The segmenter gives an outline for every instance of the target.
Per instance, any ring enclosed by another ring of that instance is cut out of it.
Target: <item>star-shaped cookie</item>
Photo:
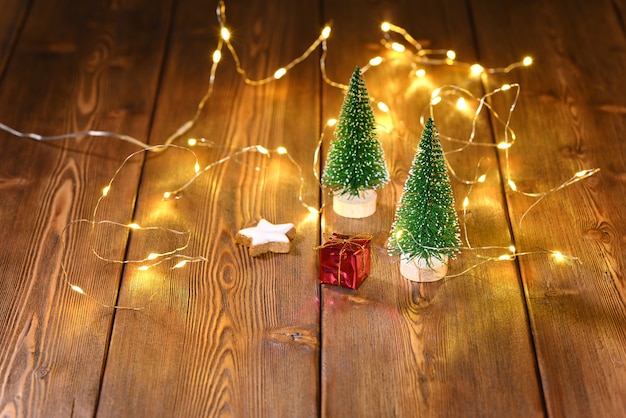
[[[286,253],[290,251],[291,247],[291,241],[295,236],[295,228],[292,223],[278,224],[273,224],[262,218],[258,223],[256,227],[252,227],[243,229],[238,232],[235,239],[236,243],[249,247],[249,252],[251,256],[257,256],[267,252],[282,253]]]

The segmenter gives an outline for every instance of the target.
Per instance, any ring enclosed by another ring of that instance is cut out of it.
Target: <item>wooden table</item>
[[[203,416],[349,417],[436,416],[465,417],[626,417],[626,142],[626,27],[626,2],[618,0],[552,2],[440,1],[226,1],[225,26],[248,78],[263,79],[301,55],[319,37],[324,24],[332,25],[325,58],[328,79],[345,85],[355,67],[378,55],[385,61],[363,73],[371,96],[389,106],[387,114],[375,108],[392,181],[379,192],[378,208],[374,216],[356,221],[335,215],[327,191],[319,188],[314,172],[321,169],[332,133],[325,121],[338,115],[344,92],[325,81],[320,70],[321,45],[283,77],[259,86],[246,84],[225,44],[214,75],[214,89],[189,130],[165,150],[149,151],[116,137],[86,136],[45,142],[0,132],[0,272],[0,416],[194,417]],[[0,18],[0,122],[21,132],[50,136],[89,131],[105,131],[128,135],[154,146],[162,144],[194,115],[210,84],[213,51],[221,44],[216,1],[173,0],[83,1],[3,0]],[[387,255],[386,240],[434,89],[456,85],[433,110],[441,135],[468,140],[478,99],[508,84],[514,88],[491,95],[487,103],[506,121],[518,83],[520,91],[507,134],[495,114],[485,109],[476,118],[474,144],[444,140],[463,233],[463,248],[444,280],[428,284],[411,283],[399,274],[397,257]],[[372,272],[357,291],[318,284],[318,247],[332,232],[372,234]],[[294,222],[297,232],[290,253],[250,257],[248,249],[235,243],[236,232],[264,218],[275,223]],[[419,61],[414,48],[395,32],[387,37],[408,47],[401,53],[384,46],[383,20],[405,29],[425,48],[456,51],[456,60]],[[180,187],[194,172],[194,157],[187,149],[193,149],[201,169],[225,157],[184,190],[180,199],[163,200],[163,193]],[[535,59],[532,66],[473,76],[465,63],[500,69],[528,55]],[[178,269],[179,257],[132,262],[180,248],[176,256],[201,257]],[[469,111],[454,110],[455,99],[464,95]],[[508,150],[495,147],[514,133],[516,141]],[[322,133],[321,161],[314,167],[314,155]],[[306,205],[323,208],[320,215],[308,212]],[[132,230],[127,223],[158,229]],[[150,261],[161,262],[145,271],[140,269]],[[139,308],[114,310],[105,304]]]

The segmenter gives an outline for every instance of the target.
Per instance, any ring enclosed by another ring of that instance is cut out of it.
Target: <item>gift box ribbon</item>
[[[354,255],[360,252],[364,252],[367,246],[372,239],[372,235],[363,233],[352,236],[350,236],[333,233],[329,239],[322,245],[315,248],[319,250],[323,248],[333,247],[341,245],[341,249],[339,251],[339,259],[337,265],[337,275],[338,285],[341,286],[341,267],[343,256],[346,251],[352,251]],[[362,269],[366,270],[366,260],[364,256]]]

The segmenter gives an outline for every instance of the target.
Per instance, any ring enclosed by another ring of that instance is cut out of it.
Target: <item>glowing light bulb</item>
[[[189,146],[195,146],[197,144],[197,140],[194,138],[189,138],[187,142]]]
[[[331,127],[335,125],[336,125],[337,121],[337,119],[332,118],[327,121],[327,126]]]
[[[134,229],[136,230],[141,229],[140,225],[139,225],[135,223],[132,223],[127,225],[130,229]]]
[[[517,187],[515,183],[511,180],[509,178],[508,183],[509,186],[513,191],[517,191]]]
[[[516,251],[516,247],[514,245],[510,245],[512,246],[509,246],[509,251],[511,251],[511,253],[515,253]]]
[[[439,96],[435,96],[437,97],[432,98],[431,103],[433,105],[435,105],[441,102],[442,100],[443,99]]]
[[[581,171],[577,171],[579,172],[575,173],[575,177],[582,178],[586,176],[589,172],[589,170],[583,170]]]
[[[446,53],[446,57],[450,60],[454,60],[456,59],[456,55],[455,51],[451,50],[448,50]]]
[[[379,102],[378,101],[377,106],[381,111],[386,113],[389,112],[389,107],[383,102]]]
[[[287,72],[288,71],[284,68],[280,68],[275,71],[274,76],[275,79],[279,79],[284,76]]]
[[[403,230],[398,230],[400,231],[397,231],[396,235],[396,239],[400,239],[401,238],[403,234]]]
[[[282,155],[287,154],[287,149],[285,147],[281,146],[276,149],[276,151],[277,153]]]
[[[457,100],[456,105],[457,109],[462,110],[466,110],[468,107],[466,100],[462,97],[461,97]]]
[[[216,50],[213,52],[212,59],[214,63],[219,63],[221,59],[221,52],[220,50]]]
[[[331,32],[331,27],[329,26],[325,26],[322,31],[321,35],[321,39],[325,40],[326,39],[328,38]]]
[[[523,58],[522,63],[524,66],[528,66],[532,65],[533,61],[532,57],[528,56],[527,56]]]
[[[505,142],[504,141],[497,144],[497,148],[500,149],[504,150],[509,148],[513,145],[511,144],[513,143]]]
[[[184,267],[187,263],[189,261],[185,260],[183,260],[181,261],[172,267],[175,268],[180,268]]]
[[[269,151],[264,147],[260,145],[256,145],[256,148],[258,152],[265,155],[269,154]]]
[[[230,34],[229,30],[225,27],[222,27],[220,33],[221,36],[223,40],[228,41],[230,38]]]
[[[510,89],[512,87],[508,84],[505,84],[501,86],[501,90],[504,91],[506,91]]]
[[[390,30],[391,26],[389,22],[383,22],[381,25],[381,30],[385,32],[388,32]]]
[[[479,64],[473,64],[470,68],[470,72],[472,76],[477,76],[483,73],[484,71],[484,67],[483,67]]]
[[[438,96],[439,96],[439,95],[441,91],[441,89],[440,88],[436,88],[431,94],[431,99],[433,99]]]
[[[80,287],[76,285],[71,284],[70,286],[72,290],[76,291],[76,292],[84,295],[85,293],[85,291]]]
[[[171,197],[171,193],[170,192],[166,192],[163,194],[163,198],[165,199],[169,199]]]
[[[426,75],[426,71],[423,69],[417,69],[415,73],[417,77],[421,77],[420,78],[425,76]]]
[[[310,213],[315,214],[319,214],[319,210],[317,208],[310,206],[306,206],[307,209]]]
[[[200,171],[200,166],[198,162],[196,162],[194,166],[194,170],[196,174],[197,173]]]
[[[369,64],[372,66],[376,66],[382,63],[383,59],[382,57],[378,56],[369,60]]]
[[[404,52],[405,50],[405,46],[399,43],[395,42],[394,41],[391,45],[391,47],[394,51],[399,52]]]
[[[102,195],[105,196],[107,196],[109,191],[110,191],[111,186],[109,185],[105,187],[104,187],[102,191]]]
[[[147,258],[147,260],[153,260],[159,257],[160,255],[157,253],[150,253]]]
[[[464,199],[463,204],[463,208],[467,208],[469,204],[469,198],[466,196]]]
[[[486,174],[482,174],[482,175],[478,177],[477,182],[482,183],[484,183],[486,179]]]
[[[552,255],[558,263],[559,262],[563,261],[565,258],[563,254],[561,252],[557,251],[553,251],[552,254]]]
[[[498,257],[498,260],[502,261],[509,260],[513,260],[513,256],[508,254],[505,254]]]
[[[145,271],[149,269],[150,267],[146,265],[145,265],[138,267],[138,270],[143,271]]]

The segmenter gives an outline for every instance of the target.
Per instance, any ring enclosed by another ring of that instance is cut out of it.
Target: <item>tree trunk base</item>
[[[336,214],[348,218],[364,218],[373,215],[376,210],[377,193],[373,190],[365,190],[359,192],[359,196],[342,195],[338,194],[333,196],[333,209]]]
[[[430,258],[430,268],[425,261],[427,260],[415,258],[410,261],[406,261],[407,256],[402,254],[400,262],[400,271],[403,277],[409,280],[417,282],[432,282],[440,280],[447,274],[448,266],[448,257],[445,257],[443,262],[435,258]]]

